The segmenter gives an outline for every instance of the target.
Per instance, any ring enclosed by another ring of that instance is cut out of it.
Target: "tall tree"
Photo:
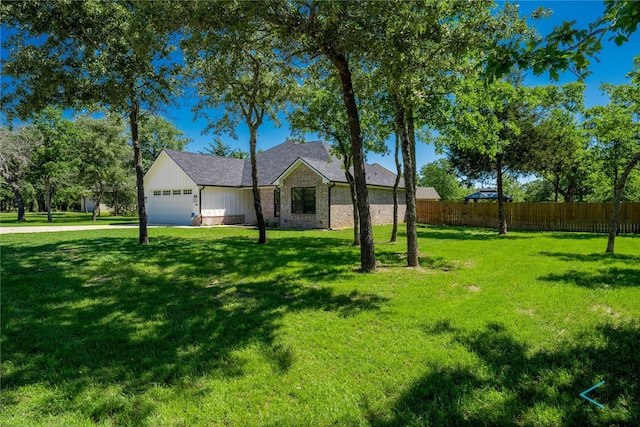
[[[584,111],[583,93],[585,88],[583,83],[572,83],[561,86],[554,85],[537,87],[532,89],[540,101],[536,114],[534,128],[530,137],[530,146],[536,149],[528,151],[527,171],[542,177],[552,184],[555,189],[555,202],[561,194],[566,202],[574,202],[577,196],[584,193],[587,177],[592,166],[586,151],[588,143],[578,119]]]
[[[48,222],[52,222],[51,203],[54,186],[63,182],[74,168],[79,164],[78,153],[74,146],[79,134],[78,130],[70,120],[62,117],[62,111],[48,106],[40,113],[34,115],[33,124],[42,136],[42,144],[38,146],[33,155],[33,163],[32,174],[40,180],[44,187],[45,199],[45,206]]]
[[[120,118],[113,116],[108,116],[103,119],[96,119],[83,115],[76,120],[76,125],[81,131],[81,135],[77,143],[80,158],[82,162],[78,169],[81,180],[91,191],[95,206],[92,215],[92,222],[96,220],[105,191],[117,188],[127,172],[123,154],[128,148],[126,140],[123,136],[123,124]]]
[[[289,122],[295,134],[315,133],[325,140],[331,145],[333,153],[342,160],[342,167],[350,189],[354,221],[354,246],[360,246],[359,220],[355,180],[351,171],[352,165],[352,158],[348,120],[340,94],[340,82],[335,73],[330,72],[330,66],[319,64],[307,68],[303,86],[298,92],[296,98],[296,106],[288,115]],[[373,89],[368,88],[367,95],[359,97],[358,103],[363,134],[363,144],[365,151],[381,153],[386,153],[385,139],[389,136],[389,127],[379,109],[379,99],[372,93]],[[367,77],[362,70],[355,70],[354,76],[357,81],[359,87],[367,88]]]
[[[640,55],[634,59],[635,69],[627,75],[631,78],[631,84],[620,85],[616,86],[606,84],[602,85],[603,92],[609,96],[610,100],[609,105],[594,107],[587,112],[589,120],[587,125],[596,142],[596,146],[606,158],[605,164],[609,165],[613,172],[614,206],[610,221],[608,242],[606,252],[614,252],[615,240],[619,225],[620,215],[620,205],[628,178],[632,171],[640,162]]]
[[[207,107],[224,107],[222,118],[210,122],[210,128],[218,132],[227,132],[235,137],[235,130],[240,121],[245,123],[249,131],[250,160],[254,205],[259,232],[258,244],[266,243],[266,225],[262,211],[260,196],[257,162],[257,148],[258,130],[265,120],[270,119],[276,125],[280,125],[277,114],[284,109],[295,83],[293,71],[283,57],[270,34],[253,20],[242,22],[232,22],[223,29],[215,28],[219,23],[199,20],[192,23],[194,29],[193,36],[187,45],[188,58],[202,99],[198,106],[201,110]]]
[[[503,177],[509,170],[513,173],[523,170],[528,161],[528,153],[532,150],[531,138],[534,128],[537,101],[532,91],[505,81],[496,81],[488,85],[477,81],[467,81],[456,94],[451,111],[451,119],[448,125],[443,127],[439,139],[440,146],[448,147],[450,161],[461,174],[473,179],[490,176],[495,178],[498,195],[499,234],[507,234],[507,228],[504,202]]]
[[[374,16],[378,16],[374,23],[369,42],[373,47],[367,57],[374,58],[371,62],[380,69],[381,84],[388,92],[394,104],[396,129],[402,150],[407,208],[406,220],[407,236],[407,265],[419,266],[419,253],[416,224],[415,184],[417,171],[415,155],[416,130],[424,126],[435,128],[442,122],[445,105],[450,94],[455,90],[459,77],[475,73],[478,59],[504,39],[514,38],[527,30],[522,20],[518,18],[516,8],[506,5],[500,13],[494,13],[491,9],[494,3],[487,1],[473,2],[402,2],[390,4],[385,2],[372,2],[370,6]]]
[[[342,97],[349,127],[349,139],[356,190],[360,230],[360,259],[361,271],[366,272],[375,270],[376,264],[372,225],[364,161],[364,149],[360,113],[357,101],[357,89],[354,85],[353,76],[353,63],[358,61],[358,56],[369,50],[369,42],[372,37],[371,26],[373,20],[364,3],[333,1],[314,1],[298,0],[290,1],[274,1],[256,3],[255,9],[262,18],[274,26],[279,38],[285,45],[287,50],[303,60],[323,56],[331,64],[331,68],[339,78]]]
[[[178,84],[176,77],[180,67],[175,55],[174,25],[180,15],[168,9],[175,7],[173,3],[138,0],[117,0],[106,2],[91,0],[64,2],[51,0],[35,2],[3,2],[0,6],[0,15],[4,24],[17,30],[5,43],[9,56],[3,63],[3,73],[11,79],[3,93],[2,104],[23,118],[52,104],[68,108],[74,108],[102,106],[113,113],[121,113],[128,118],[136,172],[140,244],[148,244],[147,220],[144,201],[143,162],[139,136],[139,117],[141,109],[150,110],[170,102]]]
[[[11,190],[14,196],[17,208],[17,221],[25,221],[25,209],[22,188],[29,170],[32,167],[35,151],[41,147],[43,138],[42,134],[33,126],[24,126],[19,129],[14,131],[4,127],[0,128],[0,175]]]

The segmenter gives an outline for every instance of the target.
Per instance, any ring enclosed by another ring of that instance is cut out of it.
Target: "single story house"
[[[166,149],[161,152],[144,177],[145,202],[150,224],[250,224],[256,221],[253,199],[250,160],[220,157],[204,154],[196,154]],[[349,187],[342,167],[342,161],[331,154],[329,145],[322,141],[299,143],[291,140],[257,154],[258,178],[262,210],[266,222],[285,228],[326,229],[353,227],[353,213]],[[365,169],[369,192],[369,200],[373,224],[388,224],[393,222],[393,206],[392,189],[396,175],[378,164],[366,164]],[[399,218],[405,218],[405,196],[401,179],[399,195]]]

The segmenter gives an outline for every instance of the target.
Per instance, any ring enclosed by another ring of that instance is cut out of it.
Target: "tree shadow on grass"
[[[595,272],[590,272],[571,270],[557,274],[553,273],[537,278],[540,280],[554,282],[562,282],[574,284],[578,286],[592,289],[605,288],[640,287],[640,269],[611,267]]]
[[[421,267],[431,270],[438,271],[450,271],[459,268],[459,264],[455,262],[448,260],[440,256],[419,256],[418,260]],[[406,267],[407,263],[407,257],[406,252],[386,252],[376,255],[376,259],[380,262],[382,267]]]
[[[533,239],[535,232],[519,231],[515,234],[499,235],[497,231],[493,229],[475,228],[459,227],[447,226],[419,225],[417,228],[417,234],[419,238],[440,240],[444,239],[464,241],[476,241],[480,240],[484,241],[499,240],[508,240]]]
[[[3,246],[2,320],[3,390],[14,390],[34,384],[55,385],[67,402],[78,401],[78,395],[116,386],[123,395],[137,396],[155,386],[186,386],[203,375],[225,378],[244,375],[247,369],[242,350],[257,347],[276,373],[288,370],[295,362],[295,353],[278,339],[278,330],[285,314],[311,310],[334,312],[339,316],[354,316],[363,311],[379,309],[387,300],[374,294],[355,291],[340,293],[316,283],[351,272],[359,254],[334,238],[318,239],[281,238],[264,245],[256,245],[252,239],[234,238],[212,239],[184,239],[172,237],[156,237],[149,246],[137,246],[134,239],[107,237],[64,241],[50,244]],[[88,416],[96,422],[130,417],[131,406],[108,400],[88,410]],[[152,409],[147,403],[138,408],[137,418],[142,423]]]
[[[537,278],[540,280],[546,281],[571,283],[579,286],[593,289],[598,288],[614,288],[640,286],[640,256],[621,254],[602,253],[582,254],[559,252],[540,252],[541,255],[552,257],[559,260],[565,261],[574,267],[577,262],[582,263],[595,263],[601,267],[596,271],[581,271],[573,268],[561,273],[553,273]],[[620,263],[625,263],[622,267]]]
[[[574,262],[589,262],[608,263],[620,261],[627,262],[635,262],[640,263],[640,255],[635,256],[631,255],[601,252],[588,254],[580,254],[569,252],[550,252],[542,251],[540,255],[552,257],[563,261]]]
[[[640,422],[640,347],[640,325],[628,323],[623,325],[603,324],[579,337],[574,344],[552,351],[532,351],[513,336],[500,324],[490,322],[482,331],[473,334],[457,330],[445,321],[426,329],[428,334],[448,334],[453,342],[461,345],[478,359],[478,366],[443,367],[431,366],[428,374],[409,387],[395,404],[391,418],[370,413],[370,424],[376,426],[436,425],[441,426],[476,425],[578,425],[582,426],[621,425],[637,426]],[[606,406],[603,411],[578,395],[601,380],[605,380],[605,385],[589,395]]]

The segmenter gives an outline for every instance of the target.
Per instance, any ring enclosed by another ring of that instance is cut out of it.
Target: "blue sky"
[[[628,82],[624,77],[632,68],[634,56],[640,54],[640,36],[637,31],[624,46],[617,47],[613,41],[604,43],[603,49],[598,58],[600,62],[592,61],[590,68],[592,74],[584,80],[587,86],[585,103],[587,107],[606,103],[607,99],[600,93],[599,86],[603,82],[617,84]],[[549,18],[533,22],[541,35],[545,35],[563,22],[577,20],[577,28],[584,28],[601,15],[604,8],[603,1],[532,1],[519,1],[521,14],[527,14],[539,7],[551,8],[554,12]],[[214,139],[212,135],[201,135],[201,131],[206,127],[206,122],[203,118],[194,122],[191,107],[194,103],[185,98],[179,107],[162,112],[193,140],[187,147],[187,151],[198,152]],[[283,124],[281,128],[275,128],[271,122],[265,122],[259,130],[258,149],[267,149],[284,141],[292,133],[286,121],[282,120]],[[418,168],[438,158],[432,145],[419,143],[416,151]],[[242,125],[237,129],[238,140],[223,136],[224,143],[248,152],[249,148],[247,127]],[[395,170],[395,164],[392,155],[368,154],[367,159],[370,163],[376,162],[391,170]],[[546,74],[538,77],[528,75],[526,83],[530,85],[544,85],[553,83]],[[576,77],[570,73],[564,73],[558,84],[576,81]],[[307,140],[319,139],[314,135],[309,134]]]

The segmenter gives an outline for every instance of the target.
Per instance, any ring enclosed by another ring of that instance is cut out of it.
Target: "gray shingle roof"
[[[342,167],[342,161],[330,153],[330,146],[322,141],[317,141],[301,143],[291,141],[290,140],[257,154],[258,176],[259,186],[269,186],[299,158],[302,159],[328,180],[334,182],[347,183]],[[166,149],[165,152],[199,185],[239,187],[251,187],[251,167],[249,159],[237,159],[214,156],[206,154],[196,154]],[[378,164],[366,164],[365,168],[368,185],[393,187],[395,179],[395,174]],[[403,179],[399,187],[404,188]]]
[[[214,156],[206,154],[198,154],[179,151],[168,149],[163,150],[173,159],[180,168],[182,168],[197,185],[210,185],[232,187],[238,187],[243,186],[243,173],[246,161],[241,159],[229,158]],[[251,181],[249,178],[249,186]]]
[[[329,145],[322,141],[306,142],[302,143],[290,141],[286,141],[267,150],[257,155],[259,183],[260,186],[270,185],[290,166],[300,157],[328,162],[331,158],[330,149]],[[248,185],[251,186],[250,168],[248,173]]]
[[[432,187],[416,187],[416,199],[423,199],[438,200],[441,198],[440,197],[436,190]]]

